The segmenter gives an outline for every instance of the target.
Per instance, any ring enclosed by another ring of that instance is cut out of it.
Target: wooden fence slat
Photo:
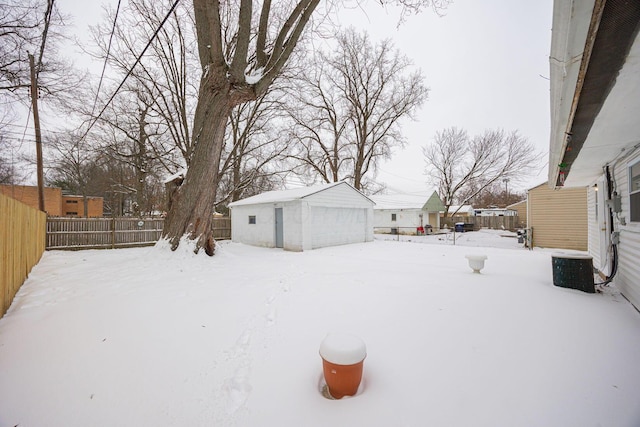
[[[40,259],[45,248],[46,214],[0,193],[0,318],[4,315],[11,304],[15,295],[27,277],[32,268]]]
[[[47,249],[62,249],[117,248],[154,245],[162,234],[164,219],[114,218],[86,218],[50,217],[47,221],[46,245]],[[231,229],[231,218],[214,218],[214,238],[219,240],[230,239]]]
[[[446,227],[453,229],[455,224],[461,222],[474,224],[474,229],[478,230],[482,228],[497,229],[501,229],[514,231],[520,228],[526,227],[526,224],[521,224],[518,215],[512,216],[456,216],[452,218],[442,219],[440,226],[442,228]]]

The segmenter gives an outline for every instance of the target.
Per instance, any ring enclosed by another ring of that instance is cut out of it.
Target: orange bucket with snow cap
[[[320,355],[323,361],[323,371],[329,394],[336,399],[340,399],[345,396],[352,396],[356,394],[361,383],[363,371],[363,363],[366,356],[366,348],[365,344],[359,337],[348,334],[329,334],[322,342],[320,348]]]

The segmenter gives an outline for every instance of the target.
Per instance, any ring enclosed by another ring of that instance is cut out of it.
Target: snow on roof
[[[474,209],[472,205],[461,205],[463,206],[457,205],[453,205],[449,207],[449,212],[452,213],[456,212],[460,213],[461,212],[471,213],[475,210]]]
[[[246,205],[267,203],[282,202],[297,200],[341,184],[347,185],[352,188],[348,183],[344,182],[336,182],[338,183],[321,184],[308,187],[304,187],[282,190],[271,191],[236,201],[229,204],[229,207]]]
[[[165,178],[164,182],[165,184],[170,182],[176,179],[177,178],[184,178],[185,174],[186,174],[186,170],[182,169],[180,170],[179,170],[175,173]]]
[[[395,194],[388,194],[374,195],[369,197],[377,204],[373,208],[377,210],[394,209],[422,209],[429,199],[430,195],[422,195],[397,193]]]
[[[527,201],[526,199],[509,205],[505,208],[509,209],[516,206],[527,203]]]

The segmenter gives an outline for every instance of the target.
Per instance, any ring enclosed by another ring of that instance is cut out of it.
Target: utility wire
[[[98,87],[96,93],[96,94],[91,112],[91,116],[93,116],[95,111],[100,91],[103,81],[108,59],[110,54],[110,51],[112,44],[113,37],[115,32],[117,19],[119,14],[119,10],[121,5],[121,0],[118,0],[118,2],[109,39],[107,51],[103,65]]]
[[[47,8],[45,12],[45,24],[43,32],[42,41],[39,54],[38,61],[36,65],[36,85],[38,80],[40,70],[42,65],[42,61],[48,32],[52,13],[55,0],[49,0],[47,3]]]
[[[22,133],[22,136],[18,150],[22,150],[23,145],[25,141],[26,133],[29,125],[31,114],[31,110],[32,106],[30,104],[29,106],[29,110],[27,116],[27,120],[24,129]]]
[[[81,137],[80,142],[84,139],[95,124],[106,110],[124,84],[135,68],[140,62],[142,57],[158,34],[177,6],[180,0],[176,0],[146,45],[142,51],[137,57],[135,62],[129,69],[127,73],[98,115],[92,120],[87,129]]]

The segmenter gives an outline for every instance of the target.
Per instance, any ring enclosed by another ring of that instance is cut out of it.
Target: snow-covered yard
[[[47,252],[33,271],[0,324],[0,427],[145,426],[624,426],[640,426],[640,315],[613,287],[595,295],[552,286],[551,251],[522,249],[513,237],[482,231],[458,236],[456,244],[434,236],[351,245],[295,253],[222,242],[215,257],[172,252],[162,247],[105,251]],[[347,332],[360,336],[367,345],[363,382],[357,396],[330,401],[321,395],[322,365],[317,349],[329,332]],[[489,256],[482,274],[473,274],[464,257],[471,252]]]

